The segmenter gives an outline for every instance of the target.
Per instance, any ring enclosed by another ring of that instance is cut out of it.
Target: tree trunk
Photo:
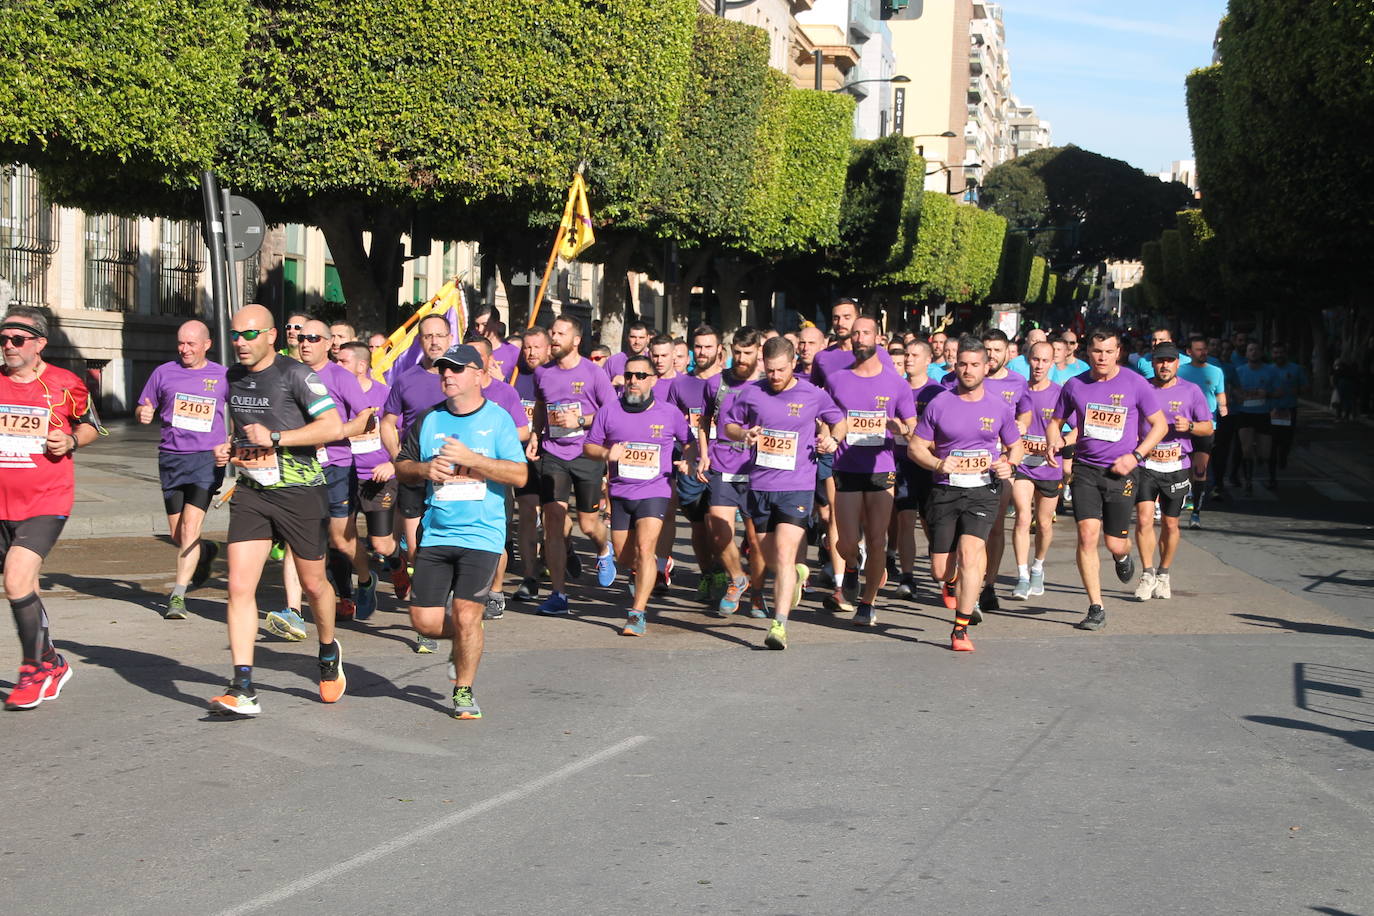
[[[774,312],[774,296],[773,271],[766,265],[760,265],[757,269],[753,270],[747,281],[749,295],[754,304],[755,322],[758,327],[773,327],[782,332],[781,317]]]
[[[637,240],[631,236],[617,242],[611,247],[603,264],[602,279],[603,286],[599,301],[600,309],[601,331],[599,342],[615,352],[623,350],[623,339],[628,288],[627,273]]]
[[[665,285],[665,290],[670,297],[672,312],[670,319],[670,333],[686,338],[691,331],[690,325],[690,309],[692,290],[699,282],[710,266],[716,247],[712,245],[691,253],[690,258],[680,266],[678,282]]]
[[[409,213],[406,209],[365,201],[326,201],[314,202],[309,209],[309,216],[325,237],[347,301],[348,321],[359,329],[377,329],[387,333],[397,324],[396,310],[402,265],[400,238],[409,225]],[[363,233],[371,231],[370,246],[364,245]]]
[[[741,291],[745,278],[753,266],[745,263],[734,257],[719,257],[714,260],[714,266],[717,279],[716,295],[720,308],[722,330],[733,330],[746,322],[740,314]]]

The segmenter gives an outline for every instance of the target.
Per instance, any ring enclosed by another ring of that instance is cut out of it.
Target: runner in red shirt
[[[40,309],[18,306],[10,309],[0,324],[0,345],[5,365],[0,378],[0,518],[0,567],[21,643],[22,659],[17,682],[5,702],[6,709],[27,709],[57,697],[72,673],[65,659],[56,652],[49,634],[49,622],[38,591],[41,564],[60,534],[74,503],[73,451],[99,436],[90,413],[88,390],[76,375],[41,360],[47,341],[47,318]]]

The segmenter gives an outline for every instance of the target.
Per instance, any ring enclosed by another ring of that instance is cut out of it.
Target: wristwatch
[[[1144,456],[1137,451],[1133,450],[1131,453],[1138,463],[1144,462]]]
[[[276,447],[280,445],[281,437],[281,431],[272,431],[270,434],[270,440],[273,447]]]

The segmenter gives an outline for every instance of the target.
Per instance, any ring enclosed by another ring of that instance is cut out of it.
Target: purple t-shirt
[[[668,400],[686,416],[694,436],[699,429],[708,398],[708,382],[714,382],[719,379],[718,375],[710,379],[703,379],[692,375],[680,374],[673,381]]]
[[[390,457],[381,441],[379,429],[375,428],[370,432],[365,432],[349,439],[356,474],[360,481],[370,480],[372,472],[377,467],[389,461]],[[369,407],[377,408],[376,418],[379,425],[390,390],[389,386],[374,379],[371,388],[361,392],[362,400],[360,410]]]
[[[611,355],[603,366],[608,379],[612,379],[623,375],[626,363],[631,356],[636,354],[629,352],[616,352]],[[647,346],[643,353],[638,355],[648,356],[648,352]]]
[[[626,455],[621,461],[609,465],[609,493],[612,498],[634,500],[653,498],[670,498],[674,444],[685,444],[693,438],[687,422],[675,405],[659,400],[655,394],[654,402],[642,411],[635,413],[628,412],[619,400],[609,402],[599,410],[586,437],[587,442],[608,448],[616,443],[625,443]]]
[[[199,369],[185,368],[177,361],[170,361],[155,368],[139,396],[138,403],[150,402],[161,420],[160,451],[186,453],[210,451],[227,441],[225,414],[227,391],[226,370],[223,365],[209,361]]]
[[[922,386],[915,388],[910,388],[910,379],[903,379],[911,393],[914,415],[918,421],[933,398],[947,390],[938,380],[927,376],[927,382]],[[904,461],[910,464],[916,464],[909,458],[909,437],[893,436],[892,450],[897,461]]]
[[[502,381],[494,379],[483,390],[484,397],[500,406],[510,414],[518,430],[529,427],[531,420],[524,407],[523,400],[515,387]]]
[[[526,366],[517,377],[513,387],[519,397],[526,416],[527,422],[532,423],[538,394],[533,375]]]
[[[1028,386],[1028,381],[1020,375],[1009,370],[1003,378],[994,378],[989,375],[984,378],[984,385],[985,389],[998,395],[1011,407],[1015,409]],[[940,384],[952,391],[957,391],[959,384],[959,379],[957,373],[952,372],[940,379]]]
[[[860,376],[852,369],[842,369],[829,374],[825,390],[845,413],[849,422],[849,431],[839,447],[834,460],[834,470],[849,473],[877,474],[895,471],[895,465],[891,447],[892,437],[887,423],[892,417],[911,421],[916,415],[912,390],[903,378],[895,372],[884,370],[871,377]]]
[[[586,439],[586,429],[579,425],[581,417],[593,416],[602,406],[615,400],[615,395],[607,375],[588,359],[581,359],[570,369],[564,369],[554,363],[536,368],[534,375],[536,388],[546,414],[545,432],[541,444],[542,452],[564,460],[573,460],[582,455],[582,447]]]
[[[517,366],[520,354],[520,347],[512,343],[504,343],[493,349],[492,356],[493,370],[492,377],[508,381],[511,374]]]
[[[725,409],[720,420],[722,435],[724,424],[735,423],[746,429],[757,426],[763,429],[755,450],[749,481],[751,489],[766,492],[814,491],[816,482],[816,418],[834,426],[846,418],[829,394],[808,382],[797,381],[783,392],[774,393],[767,380],[763,379],[746,385]]]
[[[708,431],[710,470],[721,473],[726,481],[748,481],[754,454],[742,443],[731,440],[723,433],[723,418],[743,389],[750,384],[750,380],[741,381],[735,377],[733,370],[726,370],[704,381],[705,406],[701,421]]]
[[[933,473],[934,484],[969,488],[989,485],[994,478],[990,468],[1004,449],[1014,444],[1021,438],[1013,409],[999,396],[984,389],[979,401],[965,401],[956,391],[946,391],[931,400],[917,425],[916,437],[933,443],[933,453],[939,459],[954,458],[945,473]]]
[[[339,411],[341,421],[347,423],[356,417],[367,406],[357,376],[334,362],[328,361],[314,371],[325,386]],[[325,444],[323,457],[317,449],[317,457],[323,467],[352,467],[354,462],[350,439],[344,438]]]
[[[825,387],[829,374],[842,369],[852,368],[855,359],[852,350],[843,350],[837,342],[817,353],[814,358],[809,374],[809,382],[819,388]],[[884,367],[896,373],[896,368],[888,351],[884,348],[878,348],[876,352]]]
[[[403,440],[405,431],[419,416],[432,407],[445,400],[438,372],[428,372],[422,365],[415,365],[401,374],[394,382],[384,408],[384,415],[394,415],[398,417],[398,434]]]
[[[1140,425],[1143,419],[1159,410],[1159,400],[1149,382],[1136,373],[1118,368],[1115,377],[1095,382],[1091,373],[1075,377],[1064,383],[1055,418],[1064,419],[1077,414],[1079,437],[1075,452],[1075,460],[1103,468],[1110,467],[1117,458],[1135,451],[1141,440]]]
[[[1206,397],[1199,386],[1179,378],[1175,383],[1167,387],[1152,386],[1159,401],[1169,428],[1163,439],[1145,456],[1144,467],[1157,472],[1167,473],[1190,467],[1193,438],[1189,432],[1178,432],[1172,425],[1179,416],[1194,422],[1211,421],[1212,415]],[[1149,428],[1141,419],[1142,436]]]
[[[1061,396],[1062,386],[1050,381],[1043,390],[1037,391],[1027,386],[1016,407],[1017,416],[1030,413],[1027,429],[1022,438],[1025,454],[1020,469],[1024,476],[1034,480],[1060,480],[1063,476],[1063,468],[1049,465],[1047,461],[1047,431]]]

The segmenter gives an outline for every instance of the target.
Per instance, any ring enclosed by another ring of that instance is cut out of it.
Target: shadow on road
[[[1270,716],[1245,716],[1246,721],[1278,727],[1321,733],[1344,739],[1353,746],[1365,750],[1374,751],[1374,730],[1348,730],[1334,728],[1320,724],[1291,718]]]
[[[1353,627],[1338,626],[1286,619],[1262,615],[1241,613],[1232,615],[1239,619],[1249,621],[1255,626],[1270,629],[1284,629],[1299,633],[1335,636],[1348,636],[1369,639],[1374,639],[1374,631]]]
[[[218,689],[225,685],[228,679],[200,669],[187,666],[165,656],[118,647],[90,645],[63,639],[55,640],[59,649],[86,664],[109,669],[128,683],[151,693],[201,708],[205,707],[209,694],[208,689],[203,696],[186,692],[177,682],[188,682]]]

